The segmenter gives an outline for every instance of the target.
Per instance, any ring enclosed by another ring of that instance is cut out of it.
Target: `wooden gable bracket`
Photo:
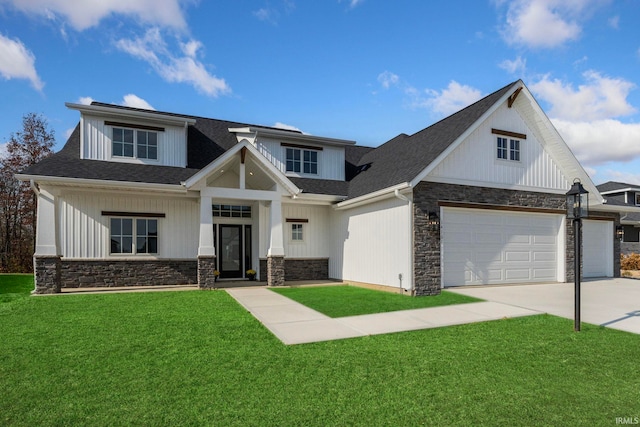
[[[247,147],[242,147],[240,151],[241,159],[241,164],[243,164],[245,163],[245,159],[247,150]]]
[[[521,91],[523,87],[519,87],[519,88],[515,90],[513,94],[509,96],[508,101],[508,108],[511,108],[517,97]]]

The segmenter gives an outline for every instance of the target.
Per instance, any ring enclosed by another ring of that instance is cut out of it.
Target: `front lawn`
[[[415,297],[345,285],[341,286],[304,287],[296,288],[272,288],[271,290],[298,302],[330,317],[340,317],[376,313],[432,307],[481,301],[482,300],[444,291],[440,295],[425,297]]]
[[[546,315],[294,346],[285,346],[224,291],[172,292],[30,297],[6,303],[0,313],[0,425],[40,426],[59,425],[229,425],[248,426],[330,425],[397,426],[432,425],[615,425],[615,418],[640,415],[640,401],[638,397],[640,336],[586,324],[581,334],[572,332],[572,321]]]
[[[29,274],[0,274],[0,304],[27,297],[34,288],[34,284],[33,275]]]

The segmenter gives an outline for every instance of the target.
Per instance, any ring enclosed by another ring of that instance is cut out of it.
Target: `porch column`
[[[209,289],[215,287],[215,278],[214,273],[215,269],[216,257],[213,238],[212,199],[210,196],[205,196],[201,195],[200,202],[200,222],[199,241],[197,265],[198,271],[198,286],[202,289]]]
[[[56,198],[52,191],[41,188],[37,196],[37,213],[36,244],[34,256],[34,270],[35,288],[33,293],[38,294],[42,294],[59,293],[61,286],[61,259],[57,236],[57,225]]]
[[[271,200],[270,213],[270,245],[267,254],[267,282],[268,286],[280,286],[284,285],[284,279],[285,275],[284,262],[283,228],[282,221],[282,205],[281,200]]]

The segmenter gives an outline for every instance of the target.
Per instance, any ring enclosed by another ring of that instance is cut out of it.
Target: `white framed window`
[[[497,140],[497,158],[500,159],[507,159],[507,145],[508,143],[507,138],[498,137]]]
[[[226,205],[212,204],[212,213],[213,217],[240,218],[251,218],[252,214],[251,206],[237,205]]]
[[[147,218],[128,218],[112,217],[110,220],[110,254],[125,254],[129,255],[146,254],[158,254],[158,220]]]
[[[126,128],[112,127],[112,155],[118,157],[125,157],[154,160],[158,160],[158,133],[154,131],[144,130],[137,130]]]
[[[519,162],[521,157],[520,156],[520,140],[514,139],[509,139],[502,137],[497,137],[497,159],[515,161]]]
[[[297,148],[287,147],[285,155],[286,163],[286,172],[301,173],[314,175],[318,175],[318,152],[315,150],[309,150]]]
[[[304,224],[300,223],[292,223],[291,226],[291,241],[294,242],[303,242],[304,240]]]
[[[520,161],[520,141],[518,140],[511,139],[510,142],[509,159],[513,161]]]

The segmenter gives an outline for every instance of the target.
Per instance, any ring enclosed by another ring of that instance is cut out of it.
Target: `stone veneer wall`
[[[63,260],[61,262],[61,281],[62,287],[70,288],[85,287],[114,287],[137,286],[197,284],[198,266],[196,260]]]
[[[39,294],[48,294],[59,293],[61,288],[61,258],[58,256],[38,256],[34,258],[34,276],[36,288],[32,293]]]
[[[197,259],[197,282],[200,289],[212,289],[216,288],[216,277],[214,273],[216,270],[216,256],[199,256]]]
[[[329,258],[284,258],[284,269],[285,281],[316,280],[329,280]],[[259,262],[261,275],[260,280],[265,282],[267,279],[267,259],[260,259]]]
[[[439,201],[445,201],[467,203],[478,203],[505,206],[515,206],[537,208],[565,210],[565,196],[561,194],[556,194],[510,190],[482,187],[463,186],[459,185],[422,182],[415,187],[413,195],[414,211],[413,223],[414,227],[414,279],[415,295],[435,295],[440,293],[441,287],[441,277],[440,230],[431,230],[427,224],[428,212],[440,212]],[[568,267],[573,265],[573,250],[566,250],[567,281],[573,281],[573,269]],[[568,220],[566,234],[567,238],[566,247],[573,248],[573,228]]]
[[[267,256],[267,282],[268,286],[283,286],[285,283],[285,277],[284,256]]]
[[[640,253],[640,242],[620,242],[621,248],[621,253],[627,255],[631,254],[632,253]]]

